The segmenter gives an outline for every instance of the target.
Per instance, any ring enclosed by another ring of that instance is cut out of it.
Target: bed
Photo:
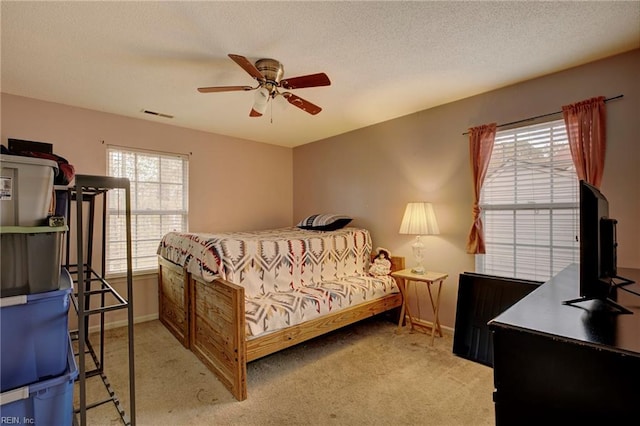
[[[322,231],[290,227],[263,231],[219,233],[167,233],[158,247],[159,275],[159,318],[168,330],[213,372],[239,401],[247,398],[246,363],[371,316],[394,310],[402,305],[402,297],[397,282],[389,275],[369,275],[372,250],[371,236],[366,229],[351,227]],[[390,257],[392,270],[404,269],[404,257]]]

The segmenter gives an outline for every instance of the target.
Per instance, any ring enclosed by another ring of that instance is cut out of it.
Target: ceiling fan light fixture
[[[259,116],[263,115],[266,110],[269,98],[270,98],[270,91],[266,87],[262,87],[256,91],[254,98],[254,102],[250,116]]]

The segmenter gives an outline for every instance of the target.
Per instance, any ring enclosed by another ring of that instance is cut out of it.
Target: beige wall
[[[345,213],[354,216],[354,225],[367,227],[371,230],[375,246],[383,246],[411,261],[410,247],[414,237],[397,234],[406,202],[423,200],[434,202],[442,235],[425,238],[428,251],[425,266],[449,274],[443,293],[441,320],[445,326],[454,326],[458,273],[474,270],[473,257],[465,253],[465,239],[470,225],[471,193],[467,140],[462,134],[469,127],[494,121],[503,123],[559,110],[561,105],[600,95],[609,97],[623,94],[625,98],[608,103],[608,151],[602,189],[610,202],[612,215],[619,220],[619,266],[640,267],[640,98],[640,49],[615,57],[459,101],[293,149],[279,147],[171,126],[146,120],[135,119],[4,94],[1,98],[1,143],[6,144],[7,137],[53,142],[55,152],[74,163],[78,173],[104,175],[106,170],[105,148],[107,144],[190,154],[190,231],[261,229],[291,225],[308,214],[319,212]],[[157,289],[155,276],[136,277],[134,312],[137,318],[144,319],[157,315]],[[427,320],[431,319],[426,292],[411,295],[414,311]],[[122,320],[122,314],[111,319]],[[113,282],[122,289],[119,280]]]
[[[375,246],[384,246],[394,254],[406,256],[411,263],[411,246],[414,237],[397,234],[407,201],[433,201],[442,234],[424,238],[428,250],[424,265],[429,269],[448,273],[449,277],[444,286],[440,318],[443,325],[454,327],[458,277],[461,272],[474,270],[474,257],[465,253],[465,241],[470,226],[472,195],[467,138],[461,134],[470,127],[491,122],[506,123],[560,110],[562,105],[601,95],[608,97],[623,94],[625,98],[607,103],[608,121],[608,146],[602,190],[609,200],[611,215],[618,219],[618,266],[640,267],[640,78],[640,49],[628,53],[569,70],[535,79],[303,146],[294,149],[294,220],[319,212],[345,213],[354,217],[354,225],[370,228]],[[428,320],[432,319],[427,293],[410,294],[413,312]]]
[[[191,231],[213,231],[259,229],[292,225],[292,149],[192,130],[140,119],[136,119],[10,95],[1,94],[1,143],[6,145],[8,137],[53,143],[55,153],[65,158],[74,165],[78,174],[106,175],[106,148],[107,144],[177,153],[189,154],[189,227]],[[157,315],[157,288],[155,275],[135,278],[134,315],[141,318]],[[114,319],[125,318],[119,314]]]

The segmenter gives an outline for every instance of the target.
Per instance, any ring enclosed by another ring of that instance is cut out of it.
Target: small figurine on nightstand
[[[369,269],[369,273],[374,276],[381,276],[388,275],[391,271],[391,259],[390,252],[386,249],[380,247],[376,249],[376,255]]]

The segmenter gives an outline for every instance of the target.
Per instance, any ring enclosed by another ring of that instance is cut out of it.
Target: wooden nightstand
[[[398,328],[401,329],[405,316],[405,311],[409,321],[410,326],[413,331],[415,325],[424,327],[425,324],[416,322],[413,318],[407,303],[408,282],[421,283],[426,283],[429,294],[430,300],[434,315],[434,321],[430,326],[426,325],[431,330],[431,344],[433,345],[436,331],[441,338],[442,332],[439,320],[439,309],[441,289],[443,281],[448,277],[448,274],[437,272],[427,271],[423,274],[418,274],[411,272],[411,269],[404,269],[404,270],[393,272],[392,276],[403,280],[403,283],[399,286],[403,296],[403,300]],[[434,302],[431,286],[437,284],[437,294]]]

